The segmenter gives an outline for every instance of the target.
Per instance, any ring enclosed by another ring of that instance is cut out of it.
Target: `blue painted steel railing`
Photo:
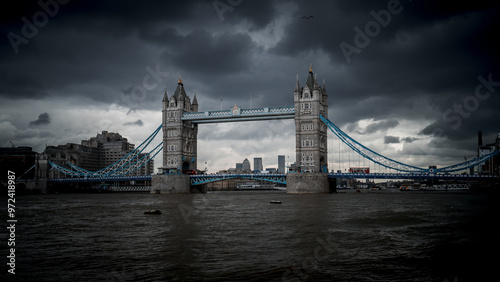
[[[90,177],[83,177],[79,176],[77,177],[57,178],[49,179],[50,182],[66,183],[77,182],[100,182],[113,181],[117,182],[122,181],[150,181],[151,179],[151,175],[147,175],[143,176],[112,176]]]
[[[206,175],[191,175],[191,185],[198,185],[227,179],[240,178],[259,180],[262,180],[270,182],[282,184],[286,184],[286,174],[210,174]]]

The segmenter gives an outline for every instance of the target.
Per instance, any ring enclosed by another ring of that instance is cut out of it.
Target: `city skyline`
[[[44,1],[18,4],[1,16],[0,67],[2,74],[0,98],[0,147],[10,147],[9,140],[20,146],[30,146],[39,153],[48,145],[76,143],[100,131],[119,132],[135,144],[140,144],[161,123],[161,101],[164,90],[172,94],[181,74],[190,97],[196,92],[201,111],[229,109],[235,105],[245,108],[289,105],[293,103],[293,90],[297,74],[303,85],[310,63],[320,82],[324,81],[329,94],[329,118],[360,143],[392,159],[422,167],[432,164],[442,166],[456,163],[475,156],[477,131],[483,131],[485,141],[492,142],[500,129],[496,120],[500,106],[500,82],[498,44],[495,40],[500,6],[483,1],[465,4],[442,1],[360,1],[355,3],[319,1],[235,1],[233,6],[221,10],[211,1],[185,1],[181,3],[156,3],[152,5],[121,5],[119,9],[104,3],[91,3]],[[234,160],[255,156],[285,155],[295,159],[294,126],[292,120],[233,124],[214,124],[199,126],[198,164],[208,163],[210,170],[224,169],[234,165]],[[348,155],[337,154],[348,150],[328,133],[328,154],[329,170],[346,167]],[[315,15],[309,19],[302,19],[303,15]],[[163,163],[157,156],[156,164]]]
[[[232,169],[241,170],[248,170],[253,172],[258,170],[259,171],[264,171],[267,169],[275,169],[279,173],[286,173],[285,168],[287,167],[285,161],[285,156],[283,155],[277,155],[277,163],[272,162],[268,162],[273,164],[268,165],[264,165],[263,158],[261,157],[253,157],[254,161],[253,170],[251,165],[249,162],[249,167],[250,168],[246,169],[244,165],[245,161],[249,161],[247,157],[243,162],[237,162],[235,163],[235,167],[231,167],[225,170],[228,170]],[[280,170],[281,164],[282,166],[282,171],[280,171]],[[271,157],[267,157],[267,159],[271,159]],[[282,160],[282,164],[280,160]]]

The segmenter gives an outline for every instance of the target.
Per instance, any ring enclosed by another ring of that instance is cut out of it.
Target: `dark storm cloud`
[[[415,141],[420,140],[419,138],[413,137],[404,137],[406,138],[401,138],[401,141],[407,143],[411,143]]]
[[[368,125],[365,129],[364,133],[366,134],[370,134],[379,131],[384,131],[388,129],[396,127],[400,123],[396,120],[385,120],[387,121],[382,121]]]
[[[201,29],[197,29],[178,40],[176,46],[171,48],[163,55],[163,59],[172,64],[180,66],[188,73],[210,75],[219,75],[223,74],[241,72],[246,70],[250,61],[251,52],[254,47],[250,37],[246,34],[241,33],[233,34],[229,34],[225,33],[219,36],[215,36],[206,30]]]
[[[30,126],[37,126],[46,125],[50,124],[50,117],[48,113],[43,113],[38,116],[38,119],[30,122],[29,123]]]
[[[224,110],[235,105],[248,108],[251,94],[253,107],[291,105],[296,73],[303,87],[307,76],[307,69],[311,62],[320,83],[324,77],[329,97],[330,117],[338,125],[366,135],[400,127],[406,119],[420,126],[413,129],[422,137],[448,139],[450,148],[468,148],[478,129],[492,133],[499,130],[497,121],[500,105],[499,87],[490,82],[491,90],[484,86],[478,97],[475,93],[479,76],[500,82],[498,32],[500,25],[500,5],[493,1],[480,0],[471,2],[410,0],[356,1],[297,1],[220,1],[232,5],[221,17],[211,1],[73,1],[58,6],[58,11],[24,43],[20,44],[16,53],[8,36],[11,32],[23,37],[24,17],[33,24],[33,16],[44,9],[35,1],[14,2],[12,7],[3,10],[0,19],[0,98],[33,101],[68,99],[84,105],[120,105],[131,116],[143,110],[158,110],[164,87],[172,94],[181,73],[190,98],[196,89],[201,111],[219,109],[222,95]],[[379,22],[379,29],[373,30],[364,47],[357,46],[355,40],[367,35],[367,25]],[[349,55],[350,62],[340,46],[342,42],[358,48],[358,52]],[[151,74],[147,67],[165,74],[157,81],[146,78]],[[360,120],[374,120],[364,129],[359,128]],[[390,18],[383,27],[380,22],[390,9]],[[239,132],[230,137],[237,140],[246,134]],[[409,145],[412,140],[399,137],[399,141]],[[155,83],[153,87],[144,87],[144,82]],[[301,17],[310,15],[315,17],[307,21]],[[275,42],[267,46],[261,42]]]
[[[336,1],[322,4],[323,9],[316,9],[308,2],[297,2],[300,6],[299,10],[301,14],[315,14],[315,21],[295,21],[287,27],[286,37],[273,49],[275,53],[293,56],[299,56],[312,48],[320,49],[328,53],[334,65],[344,65],[344,73],[328,88],[330,93],[338,93],[337,101],[356,106],[364,99],[375,96],[382,97],[382,101],[395,98],[400,103],[416,95],[424,95],[432,98],[436,106],[441,107],[449,102],[450,98],[463,94],[474,87],[476,75],[496,72],[494,65],[499,62],[495,46],[499,46],[495,39],[494,27],[499,27],[498,16],[499,6],[491,1],[482,1],[457,6],[455,2],[443,1],[398,1],[401,12],[393,15],[386,27],[381,27],[375,37],[369,37],[369,42],[358,52],[351,55],[352,62],[348,63],[339,46],[342,41],[355,46],[356,26],[365,33],[366,24],[375,20],[371,13],[388,9],[387,4],[392,1]],[[393,112],[401,114],[400,110],[409,111],[402,107],[386,107],[387,103],[378,103],[368,111],[359,111],[362,115],[377,117]],[[355,116],[345,116],[352,122]],[[330,26],[327,31],[322,26]],[[307,33],[307,37],[299,36]]]
[[[230,24],[240,23],[242,21],[250,22],[250,30],[253,30],[263,28],[272,21],[276,13],[275,8],[272,1],[262,0],[246,1],[248,0],[228,1],[220,0],[217,2],[227,4],[233,7],[225,7],[223,13],[217,11],[214,7],[217,1],[207,1],[212,5],[213,11],[217,14],[219,21]],[[207,10],[206,13],[212,13],[212,10]],[[218,16],[222,13],[222,17]]]
[[[275,52],[287,54],[298,54],[306,52],[312,48],[320,48],[326,51],[340,63],[345,62],[345,58],[339,45],[342,41],[355,46],[356,26],[366,34],[366,27],[369,22],[378,22],[385,20],[385,26],[379,26],[378,30],[374,29],[374,35],[369,37],[365,47],[359,47],[361,52],[358,56],[366,59],[375,57],[361,55],[366,51],[375,49],[381,46],[390,47],[397,39],[409,43],[409,48],[425,46],[429,43],[434,47],[441,48],[443,43],[447,46],[452,47],[448,51],[472,50],[476,47],[489,51],[490,55],[495,55],[493,46],[499,46],[494,41],[493,34],[494,26],[499,24],[493,15],[498,12],[498,4],[493,1],[476,1],[460,5],[453,1],[360,1],[345,1],[296,1],[299,7],[294,21],[287,28],[287,37],[275,48]],[[419,37],[420,32],[435,28],[441,36],[438,41]],[[398,12],[390,13],[389,19],[382,15],[384,11],[392,10],[387,6],[393,6]],[[447,29],[462,21],[468,22],[462,29]],[[304,21],[299,18],[306,14],[310,14],[315,16],[314,20]],[[457,34],[461,35],[453,42],[449,42],[449,38]],[[413,39],[415,35],[419,42],[408,42]],[[453,46],[457,43],[467,44],[464,46]],[[412,59],[416,62],[421,61],[421,57]],[[387,50],[393,52],[393,47]],[[436,53],[432,58],[438,58]],[[301,36],[307,33],[307,37]],[[469,43],[466,39],[472,39]]]
[[[400,143],[400,138],[396,136],[392,136],[386,135],[388,136],[384,136],[384,144],[389,144]]]
[[[390,144],[407,143],[411,143],[415,141],[420,140],[419,138],[411,137],[399,138],[401,137],[395,136],[387,135],[385,136],[384,137],[384,144]]]
[[[144,122],[142,120],[138,119],[138,120],[131,122],[126,122],[122,125],[127,126],[143,126],[144,124]]]
[[[18,46],[19,52],[15,57],[11,45],[6,36],[2,36],[0,48],[5,59],[0,67],[0,71],[6,75],[0,84],[0,95],[19,98],[23,97],[38,98],[53,96],[66,95],[65,87],[73,88],[73,95],[81,95],[102,102],[109,103],[116,99],[121,89],[133,87],[130,83],[131,78],[140,81],[143,75],[139,72],[146,66],[160,64],[162,69],[182,70],[186,74],[200,73],[203,81],[203,76],[237,72],[246,70],[251,56],[250,52],[255,47],[246,33],[229,33],[217,34],[205,29],[211,26],[230,26],[236,22],[245,21],[254,29],[264,26],[272,19],[273,7],[264,1],[241,4],[231,12],[226,12],[225,21],[220,21],[211,2],[201,1],[185,1],[173,3],[167,2],[147,1],[138,5],[131,1],[123,1],[119,4],[99,1],[91,2],[74,1],[64,5],[59,5],[58,12],[50,18],[47,24],[37,29],[36,36],[27,43]],[[30,18],[42,9],[39,5],[26,5],[24,10],[15,6],[15,16],[4,18],[3,34],[14,32],[21,36],[24,25],[20,18]],[[147,44],[140,46],[142,40],[154,44],[163,49],[163,56],[152,58],[142,50]],[[178,28],[192,25],[198,26],[192,31],[180,36]],[[103,89],[88,89],[88,85]],[[148,99],[152,102],[153,96],[149,95]]]
[[[478,76],[475,87],[471,87],[469,94],[458,97],[450,101],[439,108],[441,113],[437,120],[423,129],[419,134],[422,135],[428,135],[436,137],[446,137],[456,140],[462,140],[471,136],[471,130],[476,130],[489,129],[490,133],[498,130],[498,106],[500,102],[500,75],[494,76],[490,74],[489,76]]]

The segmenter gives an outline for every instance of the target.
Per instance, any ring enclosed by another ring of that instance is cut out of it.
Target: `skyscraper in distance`
[[[278,173],[285,173],[285,156],[283,155],[278,155]]]
[[[251,171],[251,167],[250,162],[246,157],[242,164],[242,169],[245,171]]]
[[[263,169],[262,158],[260,157],[255,157],[254,160],[254,170],[263,171]]]

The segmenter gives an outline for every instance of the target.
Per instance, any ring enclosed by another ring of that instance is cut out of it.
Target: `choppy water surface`
[[[234,281],[238,280],[271,281],[479,281],[497,276],[496,271],[500,235],[495,229],[498,224],[498,201],[491,196],[468,193],[424,193],[402,192],[293,195],[283,193],[225,192],[217,193],[182,195],[156,195],[137,193],[18,195],[17,208],[16,253],[18,257],[15,277],[20,281],[166,281],[177,280]],[[161,209],[162,215],[143,215],[146,209]],[[282,205],[269,203],[273,199],[282,201]]]

